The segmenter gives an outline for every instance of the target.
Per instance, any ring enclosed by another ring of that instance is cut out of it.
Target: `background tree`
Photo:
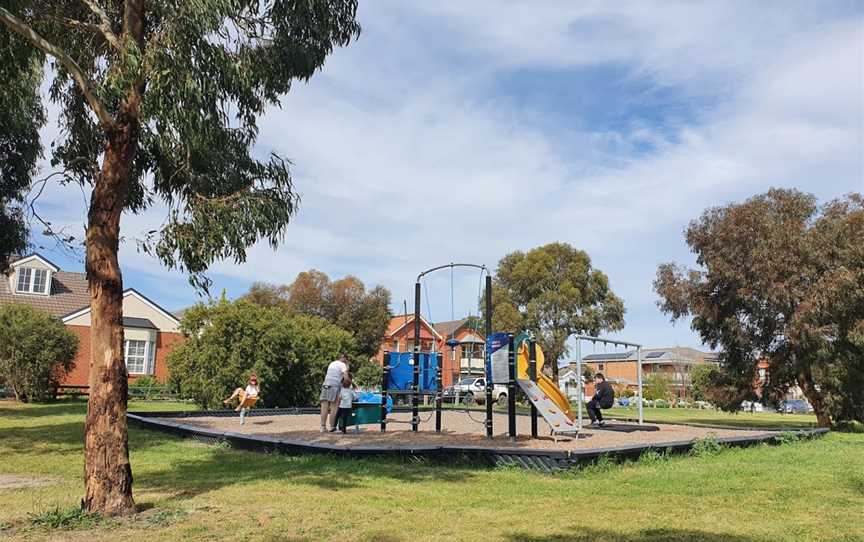
[[[615,331],[623,328],[624,304],[610,289],[607,275],[592,267],[591,260],[586,253],[565,243],[551,243],[525,252],[517,251],[507,255],[500,260],[493,282],[493,329],[497,331],[512,331],[531,330],[542,346],[556,383],[558,376],[558,360],[568,353],[567,340],[573,334],[598,334],[602,331]]]
[[[644,378],[643,385],[643,398],[647,400],[655,400],[659,399],[666,400],[671,400],[674,396],[674,389],[672,381],[670,377],[662,373],[651,373]]]
[[[354,383],[358,386],[368,388],[380,389],[382,384],[383,368],[378,364],[368,359],[364,360],[359,360],[356,363],[352,362],[352,372],[354,376]]]
[[[262,282],[255,282],[251,285],[249,291],[241,297],[250,302],[263,307],[279,308],[286,311],[288,307],[288,287],[275,285]]]
[[[716,366],[709,364],[701,364],[694,366],[690,374],[691,384],[691,392],[694,400],[701,401],[708,401],[708,395],[712,387],[712,375],[720,370]]]
[[[768,397],[779,397],[791,387],[798,386],[814,408],[820,426],[830,426],[833,420],[864,419],[864,286],[864,197],[854,193],[819,207],[814,196],[794,190],[773,189],[741,203],[708,209],[686,230],[686,240],[701,267],[691,270],[671,264],[660,265],[654,285],[661,298],[659,306],[675,320],[692,314],[692,326],[708,345],[722,347],[722,376],[717,378],[726,398],[722,408],[733,409],[752,393],[759,359],[769,361],[767,381],[764,388]]]
[[[368,359],[376,354],[392,314],[390,308],[391,294],[387,289],[380,285],[367,292],[363,283],[357,277],[349,276],[333,281],[323,272],[316,270],[300,272],[294,282],[287,286],[264,285],[259,283],[254,284],[248,293],[244,295],[245,299],[263,306],[276,306],[293,315],[301,314],[319,317],[351,333],[354,337],[358,359],[363,358]]]
[[[0,30],[0,51],[7,52],[0,63],[0,113],[0,271],[6,270],[11,254],[21,253],[26,249],[27,227],[22,206],[40,155],[39,130],[45,123],[44,111],[39,98],[39,83],[41,79],[41,64],[38,51],[14,38],[7,32]]]
[[[91,298],[91,365],[88,412],[85,427],[85,510],[111,515],[134,512],[126,426],[127,372],[123,361],[122,276],[117,257],[120,235],[120,218],[124,211],[139,212],[160,200],[167,210],[165,220],[142,241],[142,248],[170,267],[188,272],[194,285],[207,287],[204,272],[215,259],[245,260],[245,248],[263,237],[276,246],[298,204],[286,160],[274,155],[261,162],[250,152],[258,134],[257,117],[289,90],[293,81],[311,77],[335,46],[344,45],[357,35],[356,0],[326,0],[261,2],[257,0],[180,2],[165,0],[7,0],[0,8],[0,66],[16,65],[3,84],[20,89],[21,96],[31,100],[37,88],[23,83],[35,73],[50,76],[49,96],[59,109],[60,139],[52,143],[51,163],[63,172],[63,181],[92,188],[86,228],[86,268]],[[41,151],[36,139],[26,146],[26,153]],[[42,71],[50,56],[52,69]]]
[[[221,408],[223,400],[235,387],[243,385],[251,372],[258,374],[261,387],[261,404],[267,407],[306,406],[315,404],[327,365],[343,351],[352,351],[356,348],[349,333],[317,317],[304,315],[290,316],[278,308],[262,307],[243,300],[229,302],[223,299],[216,303],[196,305],[185,312],[180,327],[188,339],[171,351],[167,360],[171,383],[180,393],[206,408]]]
[[[27,305],[17,304],[0,305],[0,377],[13,392],[17,401],[30,401],[41,402],[51,399],[60,379],[72,369],[78,348],[78,338],[72,333],[58,320],[45,312]]]

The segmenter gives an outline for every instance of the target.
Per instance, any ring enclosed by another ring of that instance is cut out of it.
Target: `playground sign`
[[[488,357],[491,367],[487,369],[487,374],[494,384],[509,384],[509,378],[508,356],[509,352],[509,338],[507,333],[495,333],[490,336],[487,342]]]

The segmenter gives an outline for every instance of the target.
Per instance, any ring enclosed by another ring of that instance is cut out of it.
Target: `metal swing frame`
[[[492,276],[488,266],[469,263],[450,263],[425,270],[418,275],[415,284],[413,365],[411,397],[412,407],[412,432],[418,432],[420,423],[419,412],[420,357],[421,351],[420,330],[421,284],[423,277],[437,271],[448,269],[452,270],[457,267],[467,267],[481,270],[485,275],[485,335],[487,339],[491,335],[492,305]],[[438,365],[436,372],[435,412],[436,432],[441,432],[442,412],[442,375],[443,355],[442,360]],[[493,435],[492,406],[493,387],[490,380],[486,374],[485,402],[486,406],[486,438],[491,439]],[[382,393],[381,431],[386,431],[386,414],[387,382],[389,370],[385,354],[385,362]],[[488,366],[488,349],[484,350],[485,366]],[[451,305],[452,303],[452,274],[451,276]]]
[[[584,395],[582,367],[581,341],[591,341],[594,345],[599,342],[605,345],[632,347],[636,348],[637,358],[638,415],[638,425],[644,425],[643,406],[643,390],[642,367],[642,345],[621,340],[585,335],[573,335],[570,337],[577,341],[576,345],[577,349],[578,417],[578,426],[581,431],[583,424],[583,403]]]

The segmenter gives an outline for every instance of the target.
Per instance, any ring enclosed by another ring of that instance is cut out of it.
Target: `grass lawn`
[[[713,410],[659,408],[643,407],[643,416],[646,421],[679,423],[695,423],[713,425],[725,425],[737,427],[764,428],[787,428],[791,429],[815,427],[817,423],[816,416],[812,414],[782,414],[770,412],[760,413],[741,412],[732,414]],[[638,409],[634,407],[617,407],[604,411],[604,417],[638,419]],[[587,421],[587,410],[583,410],[583,415]]]
[[[66,531],[35,525],[31,519],[54,509],[72,510],[81,498],[83,402],[24,407],[0,401],[0,474],[48,479],[47,486],[0,490],[0,539],[25,540],[250,540],[526,540],[693,541],[864,540],[864,435],[833,433],[818,440],[726,451],[696,457],[650,458],[618,466],[602,462],[574,473],[549,475],[510,469],[483,469],[439,466],[423,462],[347,460],[314,456],[290,457],[257,454],[198,444],[158,433],[134,429],[130,432],[136,501],[142,512],[133,518],[103,522]],[[186,409],[188,405],[161,403],[135,403],[131,410]],[[692,417],[719,416],[690,410]]]

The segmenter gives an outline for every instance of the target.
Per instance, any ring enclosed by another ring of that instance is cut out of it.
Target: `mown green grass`
[[[817,422],[815,415],[809,414],[783,414],[767,412],[763,413],[752,413],[746,412],[728,413],[720,411],[683,408],[659,408],[643,407],[643,418],[648,421],[690,423],[713,425],[722,425],[736,427],[765,428],[786,428],[791,429],[815,427]],[[617,407],[604,411],[604,417],[638,419],[638,409],[634,407]],[[583,415],[587,418],[587,411],[583,411]]]
[[[0,473],[52,477],[54,485],[0,491],[0,536],[15,540],[251,540],[527,540],[624,541],[647,540],[767,541],[780,540],[864,540],[864,435],[833,433],[823,438],[784,445],[724,450],[718,453],[667,458],[653,454],[642,462],[620,465],[606,462],[568,474],[546,475],[512,469],[487,469],[390,460],[347,460],[317,456],[289,457],[243,452],[216,446],[206,446],[157,433],[133,428],[130,432],[136,501],[142,512],[134,518],[99,522],[95,527],[73,514],[62,513],[76,506],[81,496],[83,403],[29,406],[0,402]],[[189,409],[186,404],[132,404],[131,410]]]

